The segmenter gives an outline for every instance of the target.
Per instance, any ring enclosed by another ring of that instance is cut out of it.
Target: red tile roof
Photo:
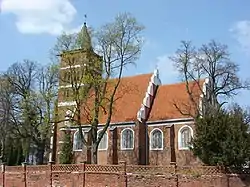
[[[148,86],[152,74],[144,74],[140,75],[122,78],[118,89],[116,95],[116,100],[113,106],[113,113],[111,123],[121,122],[128,122],[137,120],[137,113],[140,108]],[[161,120],[174,119],[179,118],[183,118],[188,117],[181,114],[176,108],[174,104],[180,105],[181,110],[186,110],[185,105],[191,106],[190,101],[186,89],[186,85],[183,81],[183,83],[172,84],[168,85],[163,85],[159,86],[150,116],[148,121]],[[197,97],[201,93],[198,85],[191,81],[190,87]],[[105,123],[108,115],[101,114],[99,119],[99,123]]]
[[[152,110],[150,116],[149,121],[159,120],[172,119],[191,117],[186,115],[180,113],[190,114],[194,114],[195,110],[194,102],[193,104],[190,99],[188,93],[187,95],[186,83],[182,82],[181,83],[165,85],[160,86],[157,93]],[[197,83],[191,82],[190,81],[189,86],[190,90],[192,90],[192,96],[195,100],[195,104],[198,104],[200,96],[201,93],[200,88]]]

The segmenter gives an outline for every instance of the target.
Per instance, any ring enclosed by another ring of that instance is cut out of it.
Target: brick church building
[[[152,73],[127,77],[123,77],[116,94],[117,99],[114,104],[114,106],[111,123],[107,131],[104,135],[99,145],[98,152],[98,164],[116,164],[120,161],[125,161],[129,164],[169,165],[171,162],[175,162],[179,165],[191,165],[199,163],[198,159],[194,157],[189,149],[189,143],[194,133],[194,119],[184,115],[177,109],[176,104],[186,106],[191,102],[186,90],[186,83],[183,82],[174,84],[162,85],[160,80],[159,71],[156,70]],[[77,126],[66,125],[67,122],[62,122],[57,125],[56,150],[56,162],[60,153],[60,148],[63,143],[62,136],[66,131],[70,131],[72,135],[73,147],[74,163],[79,163],[88,160],[89,153],[81,140]],[[68,108],[74,107],[75,103],[66,96],[70,90],[70,85],[65,85],[65,83],[60,83],[58,97],[58,114],[60,119],[64,119]],[[81,31],[85,39],[81,49],[72,51],[69,53],[86,56],[86,52],[91,46],[90,37],[85,23]],[[193,82],[189,84],[190,85],[198,100],[202,106],[202,92],[199,85]],[[60,74],[67,75],[68,66],[63,61],[63,54],[61,56]],[[84,137],[88,139],[88,133],[91,125],[82,123]],[[106,122],[106,118],[103,114],[99,120],[99,130],[101,130]],[[93,54],[96,59],[102,59],[97,54]],[[206,88],[207,81],[205,81],[201,87]],[[74,68],[78,68],[77,63]]]

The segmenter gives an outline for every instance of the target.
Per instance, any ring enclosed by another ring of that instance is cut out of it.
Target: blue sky
[[[97,28],[103,24],[112,20],[119,12],[130,12],[145,26],[145,30],[143,34],[146,40],[141,57],[136,67],[130,67],[125,71],[125,75],[131,75],[152,72],[157,64],[160,70],[161,78],[164,83],[171,83],[179,81],[178,75],[168,58],[168,56],[173,54],[179,45],[181,40],[191,40],[197,46],[207,42],[211,39],[214,39],[228,45],[230,50],[232,59],[240,64],[241,69],[240,74],[241,78],[250,77],[249,71],[250,69],[250,15],[249,13],[250,1],[245,0],[240,2],[233,0],[222,0],[218,1],[212,0],[154,0],[156,1],[128,0],[125,1],[117,0],[24,0],[0,0],[2,3],[0,18],[0,44],[1,56],[0,71],[6,70],[12,63],[26,59],[34,60],[44,64],[49,63],[49,49],[52,48],[60,31],[71,31],[79,29],[84,20],[84,14],[88,15],[88,24],[92,27]],[[241,92],[235,100],[243,104],[250,104],[250,99],[246,99],[250,92]]]

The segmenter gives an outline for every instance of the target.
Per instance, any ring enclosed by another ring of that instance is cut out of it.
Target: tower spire
[[[86,20],[87,20],[87,16],[85,13],[84,18],[85,18],[83,27],[82,27],[80,35],[81,41],[81,48],[85,50],[89,50],[91,51],[93,50],[92,45],[91,38],[88,30]]]
[[[87,19],[87,14],[85,14],[84,17],[84,27],[86,25]]]

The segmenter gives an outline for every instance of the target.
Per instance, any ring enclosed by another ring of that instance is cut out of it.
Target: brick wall
[[[50,187],[54,186],[59,187],[97,187],[152,187],[150,186],[159,187],[250,187],[250,170],[245,171],[244,175],[224,173],[226,171],[216,167],[176,167],[175,165],[163,166],[149,166],[127,165],[124,161],[117,165],[92,165],[86,164],[64,165],[22,166],[10,166],[2,167],[2,171],[0,177],[0,187]]]
[[[178,145],[178,133],[180,129],[180,128],[184,126],[184,124],[175,124],[174,127],[174,132],[175,136],[174,139],[174,143],[175,147],[174,147],[176,158],[176,163],[179,165],[197,165],[202,163],[193,155],[191,151],[187,150],[179,150]],[[190,123],[192,124],[188,124],[193,130],[194,132],[195,128],[194,124]]]
[[[187,150],[179,150],[178,145],[178,130],[185,124],[175,124],[171,126],[167,125],[165,126],[161,124],[160,125],[148,126],[148,137],[150,137],[150,133],[156,128],[161,130],[163,133],[163,150],[150,150],[149,144],[148,147],[149,151],[148,152],[149,157],[148,160],[149,165],[167,165],[171,163],[171,162],[175,162],[179,165],[199,165],[200,163],[198,159],[193,155],[191,151]],[[108,132],[109,136],[109,140],[108,147],[109,147],[107,155],[98,155],[101,156],[109,156],[108,160],[108,164],[113,164],[113,160],[109,158],[111,158],[114,153],[119,161],[125,161],[129,164],[139,164],[139,147],[143,143],[138,141],[140,137],[139,132],[138,125],[128,127],[135,131],[134,132],[135,137],[134,142],[134,150],[121,150],[121,131],[127,127],[117,127],[115,131],[113,130]],[[113,140],[114,133],[116,136],[116,143],[114,148]],[[193,128],[194,130],[194,124],[189,124]],[[147,143],[150,144],[150,142]],[[146,149],[146,144],[145,147]]]
[[[146,145],[143,145],[143,142],[139,142],[140,136],[139,132],[138,125],[130,125],[132,126],[119,127],[115,127],[107,130],[108,138],[108,149],[104,151],[98,151],[98,164],[116,164],[120,161],[125,161],[129,164],[134,165],[138,164],[140,159],[139,154],[139,146],[146,148]],[[198,159],[194,156],[191,151],[187,150],[179,150],[178,145],[178,131],[185,124],[175,124],[171,126],[167,125],[165,126],[161,124],[160,125],[148,126],[148,140],[151,132],[156,128],[159,129],[163,132],[163,150],[150,150],[149,146],[150,142],[148,142],[148,165],[167,165],[171,163],[171,162],[175,162],[179,165],[199,165],[200,163]],[[134,149],[130,150],[121,150],[121,132],[126,128],[131,128],[134,132]],[[87,160],[87,151],[85,148],[82,152],[74,152],[74,163],[80,163]],[[60,134],[63,134],[64,132],[58,130],[58,141],[60,141]],[[57,144],[57,151],[60,151],[60,144]],[[194,129],[193,123],[188,125]],[[71,130],[72,138],[75,131]]]
[[[161,126],[151,127],[149,125],[148,130],[148,137],[150,137],[150,133],[156,128],[161,130],[163,133],[163,150],[153,150],[149,150],[149,164],[152,165],[166,165],[170,164],[171,160],[171,156],[170,141],[170,128],[165,126]],[[148,148],[150,149],[150,147]]]

